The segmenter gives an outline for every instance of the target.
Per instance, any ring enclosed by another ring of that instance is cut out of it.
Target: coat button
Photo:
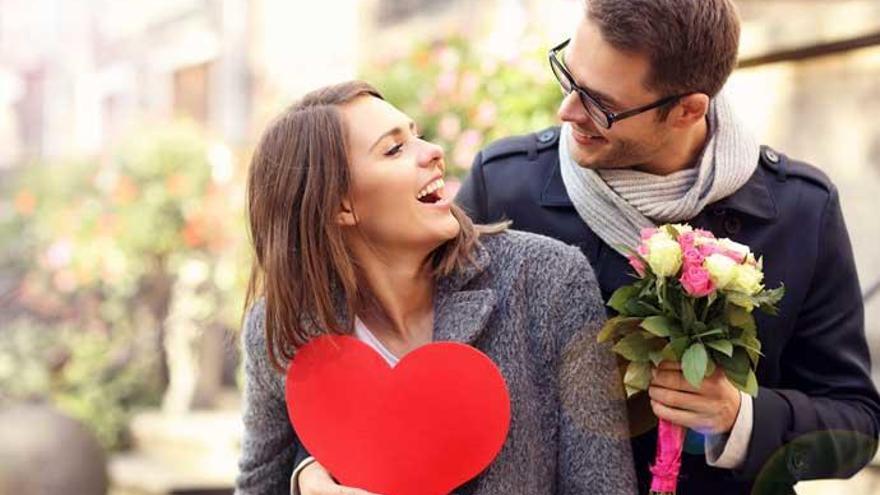
[[[555,132],[552,130],[547,130],[545,131],[539,135],[538,140],[542,143],[547,143],[553,140],[555,136]]]
[[[769,148],[765,148],[764,155],[767,160],[772,163],[775,164],[779,163],[780,159],[780,156],[773,150]]]
[[[734,216],[728,216],[724,221],[724,228],[726,232],[730,235],[734,235],[740,231],[742,225],[740,219]]]

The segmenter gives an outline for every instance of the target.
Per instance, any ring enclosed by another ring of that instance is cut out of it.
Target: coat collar
[[[738,190],[734,194],[716,202],[712,205],[713,209],[724,209],[737,211],[755,218],[770,221],[778,217],[778,208],[768,187],[767,183],[770,178],[763,167],[759,165],[748,181]]]
[[[762,220],[774,220],[778,215],[778,209],[775,201],[767,185],[769,178],[767,172],[759,165],[749,180],[738,190],[734,194],[712,204],[712,208],[734,210]],[[551,207],[565,207],[574,208],[563,181],[561,175],[558,153],[554,153],[554,166],[548,167],[544,175],[544,185],[539,202],[540,206]]]
[[[454,341],[472,345],[484,331],[490,316],[497,302],[495,291],[490,288],[468,288],[477,278],[481,274],[487,270],[491,262],[491,257],[485,246],[477,245],[473,254],[474,261],[438,281],[435,296],[434,341]]]

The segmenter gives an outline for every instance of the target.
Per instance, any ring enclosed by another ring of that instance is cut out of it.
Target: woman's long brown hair
[[[353,332],[354,311],[364,294],[359,292],[354,261],[344,241],[343,231],[336,221],[336,214],[350,190],[348,134],[340,106],[360,97],[383,98],[377,90],[365,82],[352,81],[323,88],[309,93],[278,116],[264,132],[254,153],[249,171],[247,189],[247,211],[254,258],[244,306],[245,316],[260,299],[265,299],[265,325],[267,352],[273,365],[280,371],[296,350],[317,335],[326,333],[349,334]],[[435,251],[432,260],[435,277],[446,275],[469,261],[480,234],[501,231],[505,225],[475,226],[461,209],[453,205],[452,211],[461,226],[460,233]]]

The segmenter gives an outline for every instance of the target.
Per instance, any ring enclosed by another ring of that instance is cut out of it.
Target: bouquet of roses
[[[758,387],[754,371],[761,353],[753,311],[755,307],[769,314],[777,314],[776,305],[784,295],[784,287],[768,290],[763,285],[762,260],[756,258],[747,246],[725,239],[716,239],[712,233],[677,224],[642,230],[640,246],[627,257],[638,277],[637,282],[617,289],[607,304],[619,314],[606,322],[598,337],[599,342],[614,341],[613,350],[629,361],[623,380],[628,396],[648,389],[652,375],[652,368],[664,361],[680,362],[683,374],[687,381],[696,387],[719,367],[736,387],[755,397]],[[652,493],[675,493],[686,429],[661,419],[658,426],[657,452],[652,472]]]

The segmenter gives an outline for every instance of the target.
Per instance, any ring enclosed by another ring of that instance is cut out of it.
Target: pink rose
[[[692,266],[701,267],[705,258],[701,252],[695,247],[692,246],[685,248],[683,252],[684,264],[686,268]]]
[[[695,243],[695,232],[687,232],[679,235],[678,240],[681,246],[683,251],[687,251],[688,249],[693,247]]]
[[[692,232],[697,236],[704,238],[711,239],[715,239],[715,237],[713,233],[709,231],[701,229],[697,229]]]
[[[707,271],[701,267],[696,265],[692,265],[684,269],[679,280],[688,295],[695,297],[703,297],[708,295],[713,292],[715,288]]]
[[[629,263],[636,271],[636,272],[640,278],[644,277],[646,273],[646,268],[644,263],[638,256],[632,255],[628,256]]]

